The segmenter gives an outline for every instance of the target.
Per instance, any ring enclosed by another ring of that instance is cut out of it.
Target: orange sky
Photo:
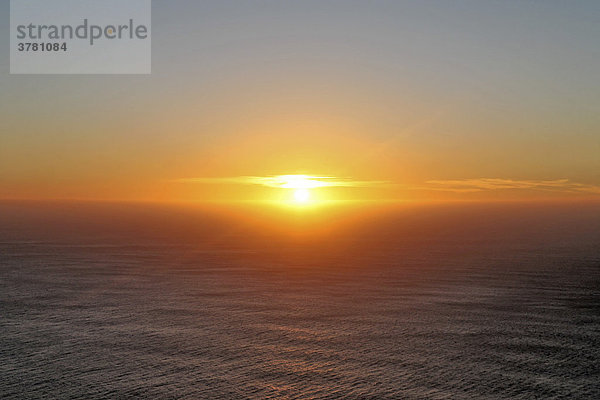
[[[230,9],[215,3],[209,6],[177,3],[153,7],[153,73],[149,76],[9,76],[6,43],[0,50],[0,198],[172,201],[262,201],[280,197],[283,190],[256,185],[224,183],[226,178],[302,174],[387,184],[315,189],[322,197],[337,200],[449,200],[596,199],[600,196],[600,95],[598,38],[600,28],[584,7],[566,10],[561,4],[476,4],[461,12],[447,4],[400,3],[375,5],[340,3],[332,14],[319,2],[258,9]],[[214,179],[202,182],[185,181],[190,178]],[[2,33],[9,29],[5,20],[0,27]]]

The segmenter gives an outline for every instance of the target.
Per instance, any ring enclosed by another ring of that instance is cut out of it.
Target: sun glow
[[[342,177],[322,175],[284,174],[286,175],[274,175],[258,176],[254,175],[222,177],[179,178],[175,181],[182,183],[194,183],[206,185],[218,185],[226,188],[246,186],[262,186],[273,190],[259,192],[253,189],[247,194],[247,198],[253,197],[257,200],[281,203],[285,205],[296,206],[319,206],[336,201],[349,200],[339,197],[343,192],[336,188],[359,188],[364,191],[368,188],[388,188],[394,186],[393,182],[378,180],[358,180],[348,177]]]
[[[282,175],[275,178],[279,180],[279,188],[293,189],[293,203],[297,205],[306,205],[312,202],[310,189],[326,186],[325,182],[320,181],[315,177],[304,175]]]
[[[274,178],[280,182],[279,187],[283,188],[304,189],[310,189],[319,187],[330,186],[329,183],[319,179],[319,177],[303,175],[282,175]]]
[[[294,200],[298,203],[307,203],[310,199],[310,193],[308,189],[300,188],[301,189],[296,189],[294,192]]]

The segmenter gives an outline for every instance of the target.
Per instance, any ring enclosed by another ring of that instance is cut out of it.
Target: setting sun
[[[294,200],[298,203],[305,203],[309,201],[310,197],[310,193],[308,189],[296,189],[294,193]]]
[[[294,189],[293,196],[294,203],[303,205],[308,203],[311,199],[311,194],[309,189],[326,186],[328,185],[326,182],[320,181],[316,177],[304,175],[283,175],[275,177],[279,182],[279,187],[284,188]]]

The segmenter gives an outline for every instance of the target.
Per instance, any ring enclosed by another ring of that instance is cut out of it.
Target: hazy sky
[[[258,189],[181,182],[189,178],[221,178],[303,173],[359,180],[389,181],[395,184],[369,192],[387,198],[479,196],[487,198],[600,194],[600,1],[195,1],[153,0],[151,76],[95,76],[9,75],[9,0],[0,0],[0,100],[0,198],[197,199],[253,197]]]

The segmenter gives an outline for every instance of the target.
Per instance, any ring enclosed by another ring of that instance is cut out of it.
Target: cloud
[[[276,176],[248,176],[226,177],[213,177],[183,178],[175,180],[181,183],[216,184],[253,185],[258,185],[276,188],[297,188],[301,187],[306,188],[329,187],[372,187],[393,185],[393,182],[385,181],[355,180],[347,178],[342,178],[327,176],[293,175],[278,175]]]
[[[600,186],[580,183],[572,182],[567,179],[547,180],[519,180],[495,178],[478,178],[475,179],[437,180],[426,181],[427,189],[434,190],[460,192],[477,192],[493,190],[504,190],[509,189],[532,190],[578,193],[587,193],[600,194]]]
[[[389,181],[379,180],[358,180],[329,176],[291,175],[274,175],[272,176],[245,176],[223,177],[201,177],[176,179],[175,181],[181,183],[212,185],[255,185],[276,188],[306,188],[331,187],[400,187],[410,190],[427,190],[444,191],[460,193],[469,193],[500,190],[527,190],[574,193],[600,194],[600,185],[595,185],[572,182],[567,179],[545,180],[521,180],[497,178],[484,178],[441,180],[426,180],[425,185],[407,186]]]

